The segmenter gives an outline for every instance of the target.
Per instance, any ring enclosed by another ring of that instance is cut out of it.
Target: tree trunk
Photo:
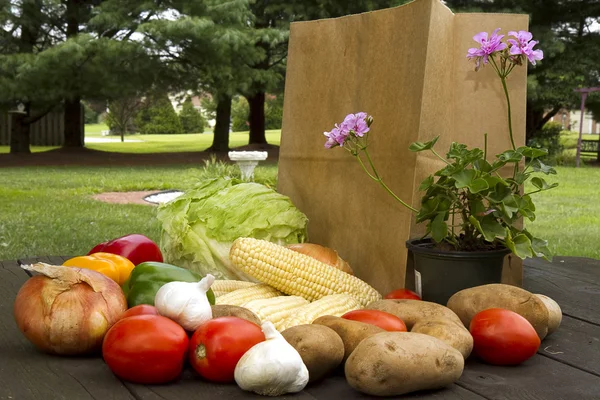
[[[216,121],[214,129],[214,136],[212,146],[207,150],[217,152],[224,152],[229,150],[229,134],[231,114],[231,109],[232,97],[219,94],[216,111]]]
[[[249,144],[266,144],[265,125],[265,92],[259,92],[252,96],[247,97],[249,105],[249,117],[250,127]]]
[[[27,120],[27,114],[14,113],[10,113],[11,121],[10,150],[10,154],[27,154],[31,153],[30,148],[30,124]],[[27,106],[27,111],[29,111],[29,106]]]
[[[75,147],[84,148],[84,143],[82,125],[81,96],[78,94],[64,100],[64,147]],[[66,11],[65,13],[67,25],[66,30],[66,37],[71,38],[77,36],[79,32],[80,19],[83,2],[80,0],[68,0],[66,6]]]
[[[77,97],[65,100],[64,105],[64,147],[76,147],[83,148],[84,144],[81,120],[82,119],[81,100],[77,95]]]

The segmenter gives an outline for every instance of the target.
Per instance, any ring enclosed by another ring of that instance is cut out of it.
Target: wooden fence
[[[30,144],[33,146],[62,146],[64,141],[64,112],[61,110],[49,113],[45,116],[31,125],[30,138]],[[4,111],[0,111],[0,146],[5,146],[10,145],[11,119],[9,114]],[[82,112],[81,130],[83,136],[84,130],[84,122]]]

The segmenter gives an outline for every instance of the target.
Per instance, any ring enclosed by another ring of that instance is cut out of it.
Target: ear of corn
[[[280,296],[283,294],[276,289],[266,284],[257,284],[250,287],[235,290],[216,298],[215,304],[223,304],[239,306],[252,300],[259,299],[265,299]]]
[[[322,316],[330,315],[339,317],[347,312],[360,309],[361,305],[354,297],[346,294],[335,294],[326,296],[318,300],[296,309],[293,311],[293,315],[280,322],[276,328],[280,331],[282,331],[296,325],[310,324],[316,319]]]
[[[243,281],[237,280],[215,280],[211,286],[212,291],[213,290],[215,297],[218,297],[231,292],[239,289],[251,287],[258,284],[254,282]]]
[[[253,278],[270,285],[288,295],[295,295],[303,297],[310,301],[317,300],[325,296],[335,294],[347,294],[353,296],[364,306],[376,300],[381,299],[381,295],[373,288],[365,282],[355,277],[306,255],[298,253],[279,245],[267,241],[250,238],[239,238],[233,242],[230,253],[230,259],[234,266]]]
[[[294,313],[296,309],[297,309],[310,303],[307,300],[299,296],[280,296],[275,298],[251,300],[241,306],[254,312],[259,317],[262,322],[269,321],[273,323],[276,329],[277,329],[280,322],[289,317]]]

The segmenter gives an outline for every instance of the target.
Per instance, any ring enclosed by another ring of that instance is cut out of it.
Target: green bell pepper
[[[154,300],[157,292],[164,284],[175,281],[188,282],[199,282],[203,277],[198,273],[169,264],[157,262],[143,262],[136,266],[133,270],[128,280],[123,284],[122,288],[127,300],[128,307],[132,307],[140,304],[145,304],[154,305]],[[211,305],[215,305],[215,297],[213,291],[209,290],[206,294]]]

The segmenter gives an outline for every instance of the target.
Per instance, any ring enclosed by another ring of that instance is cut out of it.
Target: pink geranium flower
[[[480,68],[482,60],[483,64],[487,64],[489,58],[492,54],[503,50],[507,47],[506,44],[501,41],[505,35],[498,35],[499,27],[492,32],[491,38],[487,32],[480,32],[472,38],[481,45],[479,48],[470,48],[466,57],[470,60],[476,59],[476,71]]]
[[[511,45],[510,50],[510,54],[513,56],[518,56],[522,55],[526,56],[532,65],[536,65],[536,61],[543,59],[543,50],[534,50],[533,47],[537,45],[538,41],[532,40],[532,34],[527,31],[521,31],[517,32],[513,31],[509,31],[509,36],[513,36],[517,39],[508,39],[507,42]]]
[[[335,127],[329,132],[324,132],[324,134],[327,138],[325,145],[326,148],[332,148],[338,146],[343,147],[348,138],[352,135],[355,137],[364,137],[366,133],[368,133],[370,129],[369,127],[368,116],[365,112],[361,112],[354,114],[348,114],[341,124],[335,124]]]

